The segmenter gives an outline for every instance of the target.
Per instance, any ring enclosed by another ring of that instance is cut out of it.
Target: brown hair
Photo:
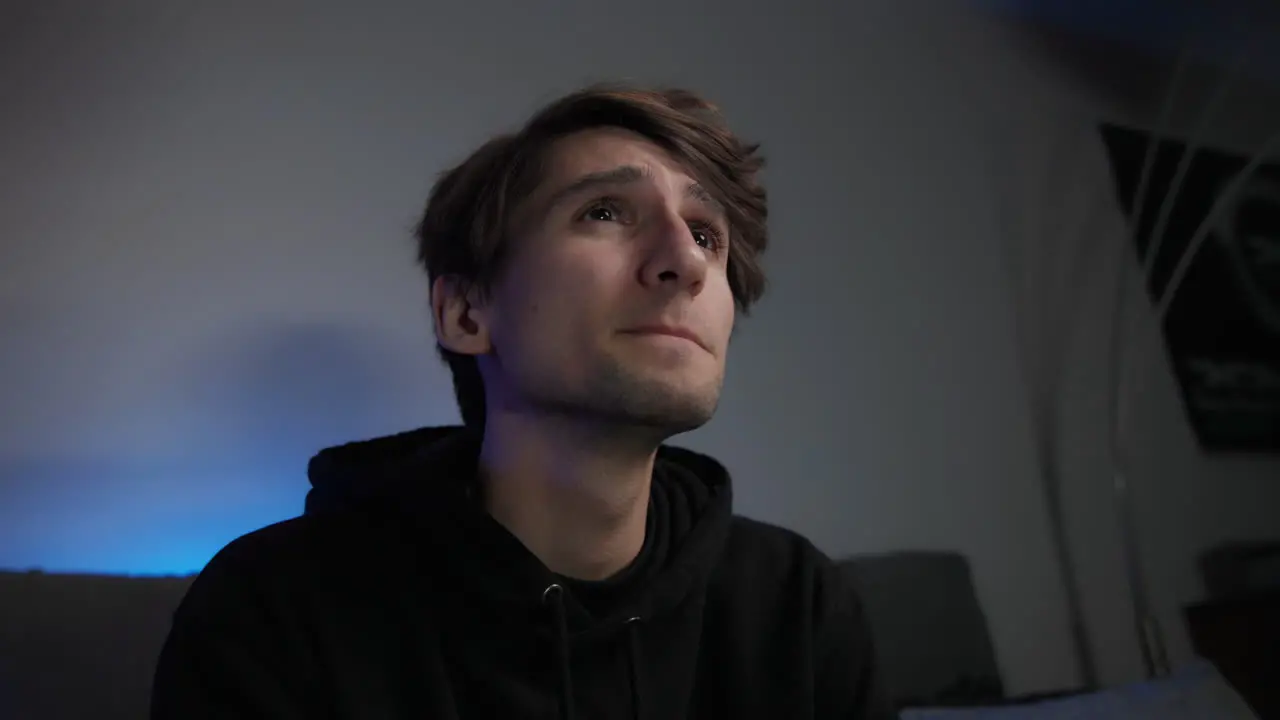
[[[542,108],[520,131],[491,139],[459,165],[444,172],[433,188],[415,232],[419,259],[432,283],[439,277],[452,277],[484,294],[495,280],[506,252],[512,212],[537,187],[547,150],[555,140],[578,131],[604,126],[617,127],[638,133],[673,154],[724,205],[731,230],[727,273],[735,304],[744,314],[763,293],[766,282],[760,260],[768,241],[766,193],[756,177],[763,165],[758,144],[746,143],[731,133],[715,106],[692,92],[677,89],[657,90],[597,85],[572,93]],[[475,358],[438,347],[439,354],[449,366],[463,420],[469,428],[483,428],[485,408],[483,382]]]

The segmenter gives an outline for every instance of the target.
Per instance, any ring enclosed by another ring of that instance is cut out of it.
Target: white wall
[[[455,419],[447,374],[431,354],[424,284],[413,264],[408,230],[435,173],[496,131],[509,128],[539,104],[585,81],[618,77],[689,85],[717,98],[743,133],[766,142],[773,212],[772,291],[739,336],[720,417],[687,441],[722,457],[736,473],[739,511],[802,529],[833,555],[904,548],[956,548],[970,557],[1009,687],[1017,693],[1075,683],[1061,580],[1053,561],[1013,327],[1016,312],[1039,312],[1044,293],[1010,287],[1009,268],[1048,267],[1083,238],[1095,242],[1084,284],[1065,298],[1080,311],[1068,356],[1062,466],[1092,640],[1106,682],[1137,679],[1141,668],[1130,628],[1104,449],[1106,301],[1122,226],[1092,123],[1100,116],[1143,116],[1154,96],[1121,97],[1075,65],[1079,50],[953,4],[804,2],[787,13],[743,3],[449,3],[308,4],[208,3],[195,10],[140,0],[110,4],[26,1],[0,39],[0,248],[0,565],[130,571],[187,569],[235,534],[299,511],[307,453],[327,443]],[[1200,593],[1193,555],[1221,538],[1276,536],[1277,462],[1206,461],[1195,449],[1157,343],[1146,337],[1135,480],[1144,557],[1176,661],[1189,656],[1178,608]],[[1089,208],[1097,209],[1097,234],[1078,229]]]

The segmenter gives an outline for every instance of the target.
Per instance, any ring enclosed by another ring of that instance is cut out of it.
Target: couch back
[[[899,707],[977,705],[999,702],[1006,696],[986,618],[975,593],[970,567],[964,556],[952,552],[907,551],[876,555],[863,555],[839,563],[862,602],[876,647],[877,663],[889,693]]]
[[[193,577],[128,577],[0,571],[0,719],[73,720],[140,720],[147,717],[152,675],[173,614]],[[917,552],[858,557],[840,563],[865,604],[886,682],[899,703],[976,702],[1000,696],[999,677],[984,618],[973,591],[967,561],[954,553]]]
[[[0,572],[0,718],[51,720],[91,718],[141,720],[148,715],[149,694],[156,658],[169,628],[171,616],[193,578],[189,577],[138,577],[56,574],[36,572]]]

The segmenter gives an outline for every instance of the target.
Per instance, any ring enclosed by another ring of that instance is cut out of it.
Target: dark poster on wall
[[[1190,423],[1202,447],[1208,452],[1280,453],[1280,166],[1266,163],[1251,172],[1238,193],[1225,197],[1223,191],[1250,161],[1246,156],[1203,147],[1196,151],[1175,197],[1162,240],[1154,244],[1156,251],[1146,283],[1147,296],[1157,305],[1169,286],[1176,265],[1202,224],[1208,232],[1175,294],[1162,324],[1162,332]],[[1171,189],[1187,144],[1163,137],[1158,144],[1141,217],[1135,217],[1135,196],[1151,134],[1143,131],[1106,124],[1100,129],[1111,162],[1119,203],[1134,229],[1137,257],[1147,263],[1160,206]]]

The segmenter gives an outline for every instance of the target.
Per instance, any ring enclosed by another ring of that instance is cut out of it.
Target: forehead
[[[580,131],[558,138],[550,144],[544,160],[541,189],[548,189],[588,174],[609,170],[626,165],[642,166],[656,172],[664,171],[677,181],[691,184],[693,179],[680,162],[664,149],[640,134],[620,128],[604,127]]]

